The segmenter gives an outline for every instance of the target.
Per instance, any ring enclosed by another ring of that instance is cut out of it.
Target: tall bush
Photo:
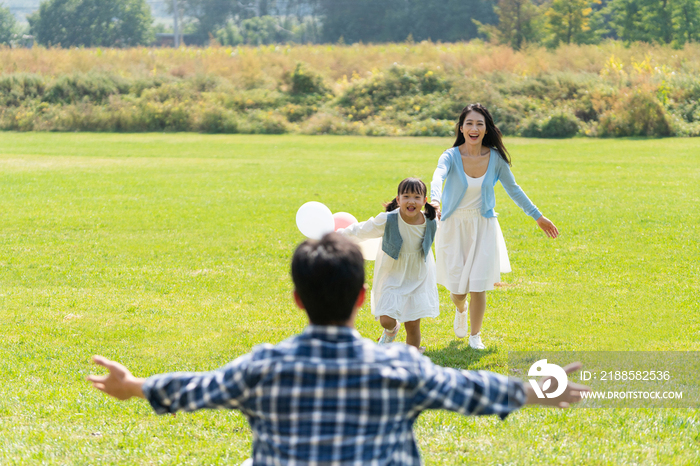
[[[409,44],[378,46],[314,46],[211,48],[105,50],[99,49],[44,50],[40,47],[32,50],[0,48],[0,114],[0,128],[21,130],[180,131],[228,132],[294,132],[400,136],[449,134],[462,107],[471,102],[486,104],[503,134],[542,137],[595,136],[700,135],[700,63],[695,45],[688,45],[680,51],[637,43],[632,49],[570,46],[554,50],[531,48],[519,53],[500,47],[474,43],[457,45]],[[343,77],[338,70],[358,70]],[[74,74],[76,66],[88,71]],[[574,70],[575,65],[588,71]]]
[[[330,90],[320,75],[310,70],[301,63],[297,63],[293,72],[284,74],[283,79],[288,85],[290,94],[297,97],[306,96],[323,96],[329,93]]]
[[[81,101],[88,101],[100,104],[106,103],[109,96],[119,94],[128,94],[130,87],[127,82],[115,76],[111,76],[100,74],[91,73],[89,74],[77,74],[65,76],[61,76],[47,85],[42,97],[42,100],[49,103],[75,103]]]
[[[20,74],[7,75],[0,77],[0,106],[18,106],[27,101],[34,99],[43,95],[45,87],[44,79],[40,76],[35,74],[19,73]]]
[[[636,89],[617,102],[613,108],[601,117],[599,125],[599,134],[604,137],[641,136],[654,136],[658,137],[669,136],[674,133],[669,115],[654,95]]]
[[[555,138],[566,138],[574,136],[579,132],[580,124],[576,117],[564,111],[558,111],[542,119],[533,119],[529,121],[522,132],[522,135],[528,137]]]

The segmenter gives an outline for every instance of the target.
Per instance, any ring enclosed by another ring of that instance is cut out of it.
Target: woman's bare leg
[[[467,294],[460,295],[452,293],[451,292],[450,296],[458,311],[464,313],[467,309]]]
[[[475,335],[480,332],[486,308],[486,291],[481,292],[470,292],[469,312],[470,320],[470,334]]]
[[[466,307],[467,309],[467,294],[460,295],[452,293],[450,295],[452,300],[456,307],[455,317],[453,326],[455,334],[458,338],[465,338],[468,333]]]

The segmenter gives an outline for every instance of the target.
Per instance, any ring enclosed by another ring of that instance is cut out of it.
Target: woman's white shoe
[[[485,345],[482,342],[480,337],[480,333],[475,334],[477,335],[471,335],[469,338],[469,346],[474,349],[486,349]]]
[[[467,312],[460,312],[456,309],[455,311],[454,330],[455,333],[458,338],[462,338],[466,337],[468,333],[467,330]]]

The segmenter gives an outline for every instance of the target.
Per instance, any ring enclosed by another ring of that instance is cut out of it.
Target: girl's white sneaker
[[[470,335],[469,340],[469,346],[474,349],[480,349],[478,350],[486,349],[485,345],[482,342],[480,337],[480,333],[475,334],[477,335]]]
[[[463,338],[467,336],[467,311],[463,312],[459,312],[456,308],[455,310],[454,331],[456,336],[459,338]]]

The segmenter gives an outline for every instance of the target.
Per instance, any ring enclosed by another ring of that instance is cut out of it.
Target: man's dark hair
[[[295,288],[305,308],[311,323],[319,325],[340,324],[345,322],[350,318],[355,303],[364,284],[364,260],[359,248],[349,240],[336,233],[329,233],[320,240],[306,240],[298,246],[292,258],[291,273]]]

